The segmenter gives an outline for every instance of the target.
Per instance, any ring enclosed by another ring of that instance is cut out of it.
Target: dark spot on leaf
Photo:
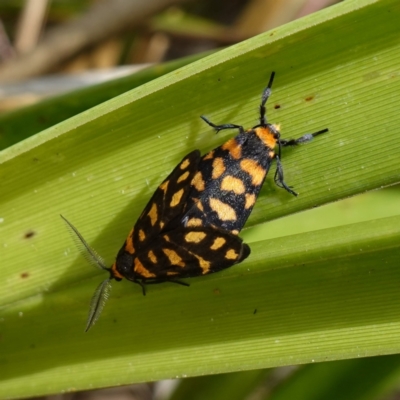
[[[280,109],[281,107],[281,105],[277,104],[274,106],[274,109]]]
[[[24,272],[20,274],[20,277],[23,278],[28,278],[29,277],[29,273],[28,272]]]
[[[305,98],[306,101],[310,101],[314,99],[314,96],[309,96]]]
[[[27,231],[24,236],[25,239],[29,239],[33,237],[33,235],[34,237],[36,233],[33,231]]]
[[[253,315],[254,314],[258,313],[257,312],[257,309],[254,309]]]

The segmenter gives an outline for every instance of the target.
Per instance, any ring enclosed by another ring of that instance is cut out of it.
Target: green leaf
[[[0,397],[19,397],[160,379],[392,353],[400,351],[399,300],[398,296],[400,215],[251,243],[252,253],[246,262],[218,274],[190,280],[191,288],[170,284],[152,286],[144,298],[139,288],[127,282],[115,283],[101,318],[89,333],[83,334],[89,301],[96,286],[106,277],[97,273],[79,257],[59,215],[64,214],[80,231],[85,238],[110,263],[155,188],[183,156],[198,147],[203,153],[226,141],[230,134],[215,135],[198,117],[203,113],[216,123],[239,123],[249,127],[257,123],[258,100],[272,70],[277,74],[268,108],[270,121],[282,122],[283,137],[295,137],[327,127],[331,130],[305,146],[286,150],[282,156],[286,180],[301,194],[297,199],[275,186],[269,176],[248,226],[400,181],[398,128],[400,117],[397,105],[400,94],[398,21],[400,17],[400,4],[395,0],[345,2],[222,51],[173,72],[82,113],[4,150],[1,154],[0,247],[1,360]]]
[[[289,378],[278,390],[268,397],[268,400],[284,400],[294,398],[297,400],[317,400],[321,399],[330,400],[334,400],[338,399],[345,400],[366,400],[383,399],[388,394],[389,390],[398,386],[398,380],[400,372],[399,362],[400,358],[399,354],[390,356],[374,357],[361,359],[345,360],[328,363],[310,364],[300,369]]]

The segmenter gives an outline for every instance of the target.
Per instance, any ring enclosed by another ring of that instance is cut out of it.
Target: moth
[[[292,146],[311,141],[314,137],[329,130],[324,129],[312,134],[307,134],[297,139],[286,140],[281,138],[278,126],[267,122],[265,106],[270,95],[275,73],[273,72],[261,98],[259,124],[246,130],[241,125],[229,124],[216,125],[204,116],[200,117],[217,132],[228,129],[238,130],[238,135],[202,156],[197,149],[186,155],[170,174],[158,187],[138,219],[118,253],[112,267],[107,267],[103,260],[89,245],[78,231],[67,219],[63,218],[77,239],[92,264],[109,273],[109,277],[100,284],[93,295],[86,327],[86,331],[96,322],[109,295],[112,279],[119,281],[124,278],[140,285],[145,295],[145,285],[164,282],[171,282],[189,286],[180,279],[205,275],[223,270],[241,262],[249,256],[250,248],[238,235],[250,215],[272,162],[276,160],[275,183],[293,195],[298,195],[285,183],[281,158],[281,147]]]

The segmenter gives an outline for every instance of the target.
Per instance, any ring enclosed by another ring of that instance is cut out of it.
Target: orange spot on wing
[[[147,270],[140,261],[137,257],[134,260],[134,272],[138,274],[142,277],[147,278],[151,278],[156,277],[156,275]]]
[[[214,150],[211,151],[203,157],[203,160],[213,159],[214,157]]]
[[[193,255],[198,259],[199,263],[200,266],[202,270],[202,274],[207,274],[210,270],[210,262],[205,260],[201,257],[195,254]]]
[[[221,237],[217,237],[214,241],[212,245],[210,247],[211,250],[217,250],[223,246],[226,242],[226,240],[225,239]]]
[[[186,242],[194,243],[198,243],[203,240],[206,236],[207,235],[203,232],[189,232],[184,237]]]
[[[225,169],[224,160],[220,157],[216,157],[218,158],[215,158],[212,165],[213,167],[212,174],[212,178],[215,179],[219,178],[225,171]]]
[[[156,264],[158,260],[153,251],[150,250],[148,253],[148,258],[155,264]]]
[[[193,227],[202,226],[202,220],[198,218],[192,218],[188,220],[186,226],[189,227]]]
[[[209,201],[210,206],[213,211],[217,213],[219,219],[223,221],[229,221],[227,220],[235,221],[237,218],[235,210],[229,205],[215,198],[210,198]]]
[[[177,181],[177,183],[179,183],[185,180],[186,180],[189,175],[189,171],[187,171],[179,177]]]
[[[229,191],[233,191],[236,195],[243,194],[245,191],[245,187],[242,181],[242,180],[239,179],[235,177],[229,175],[224,177],[221,183],[221,189],[224,190]]]
[[[191,184],[195,187],[196,190],[200,191],[204,191],[205,187],[205,183],[203,179],[201,171],[197,172],[193,179]]]
[[[240,162],[240,167],[251,176],[253,185],[258,186],[262,184],[264,180],[266,174],[266,170],[262,167],[255,161],[251,159],[245,159]]]
[[[180,169],[182,170],[187,168],[190,164],[190,163],[189,159],[185,159],[180,165]]]
[[[242,154],[241,147],[237,142],[236,139],[232,138],[222,145],[221,148],[224,150],[228,150],[233,159],[240,159]]]
[[[254,205],[256,200],[256,196],[254,194],[250,194],[246,193],[245,198],[245,209],[249,209],[250,208]]]
[[[165,192],[166,192],[166,191],[168,187],[169,182],[168,180],[164,182],[158,187]]]
[[[146,237],[145,232],[141,229],[140,228],[138,235],[139,233],[139,239],[140,241],[144,241]]]
[[[173,195],[170,203],[171,208],[172,207],[174,207],[180,203],[182,196],[184,192],[184,189],[181,189]]]
[[[182,259],[174,250],[168,249],[167,248],[162,250],[164,253],[168,258],[172,266],[173,265],[174,265],[182,267],[186,266]]]
[[[225,257],[227,259],[233,260],[237,259],[239,255],[234,249],[231,249],[226,252]]]
[[[201,201],[197,201],[196,205],[199,210],[203,212],[204,210],[203,203],[202,205]]]
[[[130,254],[133,254],[135,251],[133,243],[133,227],[132,229],[128,235],[127,240],[126,238],[125,251],[126,251]]]
[[[148,215],[150,219],[151,225],[154,226],[157,220],[158,216],[157,207],[155,203],[153,203],[149,212]]]

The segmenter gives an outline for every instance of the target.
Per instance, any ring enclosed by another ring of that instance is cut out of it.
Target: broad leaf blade
[[[204,152],[225,141],[228,135],[214,135],[198,116],[204,114],[216,123],[230,122],[251,126],[256,123],[259,97],[271,70],[277,73],[268,113],[270,122],[282,122],[284,137],[295,137],[327,127],[331,130],[307,145],[288,150],[282,155],[286,181],[301,193],[296,199],[267,181],[248,226],[399,181],[398,99],[400,94],[398,21],[400,6],[396,1],[347,2],[257,37],[192,64],[87,111],[1,152],[1,246],[0,302],[3,307],[0,327],[4,349],[1,355],[5,371],[1,376],[0,395],[18,397],[187,375],[194,375],[398,352],[399,335],[398,266],[399,220],[395,218],[252,243],[252,256],[244,263],[214,276],[192,279],[190,289],[167,284],[152,288],[145,298],[129,281],[116,285],[100,321],[87,335],[82,333],[90,296],[104,275],[93,276],[93,270],[78,256],[58,214],[65,213],[93,247],[111,261],[155,188],[183,156],[198,147]]]

